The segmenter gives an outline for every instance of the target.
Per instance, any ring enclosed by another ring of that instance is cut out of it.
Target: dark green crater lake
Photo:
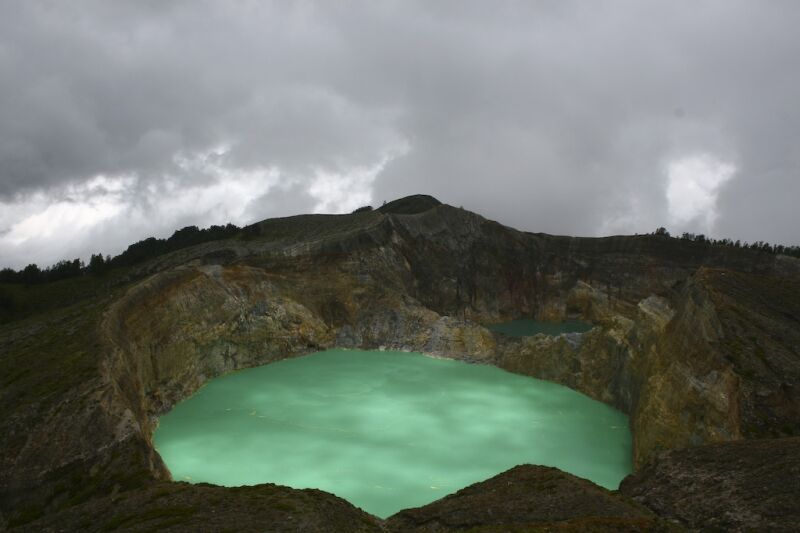
[[[162,417],[153,442],[176,480],[234,486],[271,482],[298,488],[318,488],[337,495],[381,518],[405,508],[420,506],[522,463],[554,466],[614,490],[631,469],[631,438],[626,415],[561,385],[512,374],[494,367],[433,358],[414,353],[345,350],[331,350],[229,374],[209,381],[203,388]]]
[[[565,333],[583,333],[592,329],[592,324],[574,319],[569,319],[559,322],[550,322],[538,321],[531,319],[519,319],[512,321],[488,325],[486,326],[489,330],[511,336],[521,337],[522,336],[532,336],[540,333],[545,335],[556,336]]]

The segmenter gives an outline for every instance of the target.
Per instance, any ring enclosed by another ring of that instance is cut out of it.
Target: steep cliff
[[[238,238],[206,243],[169,254],[109,277],[106,289],[66,307],[0,327],[2,398],[0,485],[0,513],[9,524],[43,523],[103,496],[140,491],[168,480],[170,475],[150,443],[155,418],[215,375],[333,346],[411,350],[496,365],[511,371],[560,382],[625,411],[631,418],[636,466],[655,460],[662,451],[737,439],[800,434],[800,328],[800,262],[789,258],[654,236],[574,238],[519,232],[460,209],[414,198],[355,215],[310,215],[265,221],[250,227]],[[490,333],[482,324],[529,315],[552,319],[575,316],[596,324],[589,333],[516,339]]]

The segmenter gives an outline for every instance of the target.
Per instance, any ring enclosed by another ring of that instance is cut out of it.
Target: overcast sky
[[[414,193],[425,193],[520,229],[588,236],[652,231],[663,224],[671,231],[794,244],[800,241],[800,2],[774,0],[664,1],[624,0],[292,2],[221,1],[70,1],[0,0],[0,266],[48,265],[62,258],[87,257],[90,252],[119,253],[130,243],[151,235],[165,237],[184,225],[245,224],[265,218],[309,212],[340,213]]]

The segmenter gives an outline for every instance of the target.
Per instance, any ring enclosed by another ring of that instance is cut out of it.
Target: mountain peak
[[[379,210],[384,213],[401,214],[418,214],[443,204],[439,200],[429,195],[418,194],[404,197],[387,203],[380,207]]]

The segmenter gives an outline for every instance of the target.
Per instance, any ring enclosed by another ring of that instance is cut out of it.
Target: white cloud
[[[667,166],[666,172],[668,180],[666,194],[670,221],[674,228],[681,230],[691,227],[698,227],[707,233],[711,231],[717,216],[717,198],[721,187],[733,177],[736,172],[736,166],[720,160],[710,154],[698,154],[671,161]]]
[[[4,215],[0,220],[0,224],[7,228],[0,238],[0,251],[7,252],[15,248],[35,246],[35,242],[57,241],[62,243],[72,241],[71,237],[118,215],[125,207],[124,193],[136,180],[130,176],[112,177],[98,175],[80,184],[68,186],[54,196],[39,193],[10,202],[0,203]]]
[[[372,187],[377,176],[381,173],[388,163],[397,157],[404,155],[409,151],[408,145],[403,145],[390,154],[384,156],[374,165],[367,167],[359,167],[353,168],[346,172],[331,172],[320,169],[316,171],[316,176],[309,187],[308,192],[317,202],[314,208],[314,213],[345,213],[350,212],[359,207],[367,205],[372,201],[373,194]]]
[[[277,167],[256,166],[249,168],[236,167],[229,158],[230,144],[220,144],[209,149],[193,153],[181,152],[174,156],[175,173],[156,181],[142,180],[136,176],[96,176],[81,183],[0,202],[0,267],[20,268],[32,262],[45,267],[60,259],[88,258],[91,253],[118,254],[129,244],[149,236],[166,237],[182,226],[194,224],[202,227],[230,222],[239,225],[253,223],[254,203],[269,203],[271,195],[280,198],[289,189],[298,187],[315,201],[314,212],[346,213],[371,202],[373,181],[391,160],[407,151],[407,146],[396,149],[370,166],[360,166],[334,171],[319,167],[312,176],[288,175]]]

